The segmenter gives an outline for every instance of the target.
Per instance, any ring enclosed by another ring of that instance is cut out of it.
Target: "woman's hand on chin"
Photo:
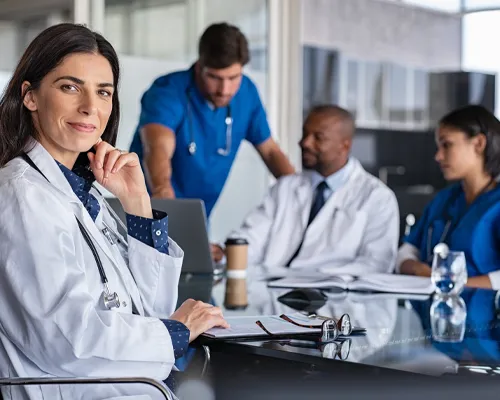
[[[101,140],[94,145],[96,153],[87,153],[90,163],[91,169],[98,183],[118,198],[127,213],[148,218],[152,218],[152,213],[150,197],[147,190],[144,176],[138,156],[134,153],[125,152],[117,149],[105,141]]]

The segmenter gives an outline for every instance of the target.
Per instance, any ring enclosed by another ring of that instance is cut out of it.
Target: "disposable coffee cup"
[[[226,281],[226,287],[225,296],[224,307],[229,310],[242,310],[247,308],[248,304],[247,287],[247,283],[246,279],[242,278],[228,278]]]
[[[226,253],[226,271],[246,271],[247,267],[248,259],[248,240],[241,238],[230,238],[225,241]]]

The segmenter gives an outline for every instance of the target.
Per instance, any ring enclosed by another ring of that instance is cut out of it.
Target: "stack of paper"
[[[336,288],[353,291],[370,291],[375,292],[398,293],[431,294],[435,290],[430,278],[404,275],[377,273],[379,274],[369,274],[357,277],[345,275],[328,275],[316,272],[308,275],[286,277],[269,283],[268,287],[293,288],[312,288],[325,289]]]

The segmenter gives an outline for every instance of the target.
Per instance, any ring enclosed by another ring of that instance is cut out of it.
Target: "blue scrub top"
[[[139,132],[142,127],[151,123],[161,124],[171,129],[176,134],[176,146],[172,161],[172,174],[171,181],[177,198],[198,198],[204,201],[208,217],[209,216],[223,188],[242,140],[246,139],[256,147],[271,137],[266,115],[257,90],[253,82],[244,75],[239,89],[229,104],[233,121],[232,129],[231,152],[226,156],[218,154],[218,149],[226,149],[226,127],[227,107],[216,109],[211,107],[199,90],[194,80],[194,66],[187,70],[176,72],[157,78],[152,85],[142,96],[140,120],[129,151],[136,152],[141,160],[143,159],[143,150]],[[191,142],[192,135],[196,144],[196,153],[192,156],[187,148]],[[188,109],[188,100],[190,104],[190,113]]]
[[[463,251],[466,256],[468,276],[481,276],[500,269],[500,186],[481,195],[468,207],[461,183],[456,183],[438,193],[425,209],[423,215],[404,241],[418,248],[420,252],[421,261],[431,264],[433,248],[442,240],[443,231],[448,220],[452,221],[445,243],[454,251]]]

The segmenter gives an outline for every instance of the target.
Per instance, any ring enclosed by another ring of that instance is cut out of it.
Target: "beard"
[[[315,153],[307,151],[303,151],[301,159],[302,159],[302,167],[305,169],[310,169],[314,170],[317,169],[319,162],[318,156]]]
[[[209,100],[216,108],[220,108],[225,107],[229,104],[232,98],[231,96],[219,96],[216,94],[212,94],[210,95],[209,96]]]

